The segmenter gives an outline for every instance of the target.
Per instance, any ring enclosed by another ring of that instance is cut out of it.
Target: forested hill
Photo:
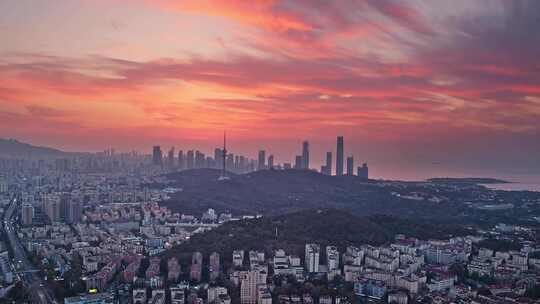
[[[268,253],[280,248],[284,249],[291,254],[302,255],[306,243],[314,242],[324,246],[330,244],[338,246],[342,249],[349,245],[356,245],[367,244],[378,245],[391,242],[397,234],[405,234],[422,239],[441,238],[470,234],[472,231],[456,225],[443,225],[420,220],[416,221],[400,219],[394,217],[384,216],[357,217],[344,211],[332,209],[324,210],[309,210],[278,216],[228,222],[213,230],[200,234],[193,235],[189,241],[167,252],[165,256],[179,256],[183,261],[188,261],[192,252],[197,251],[203,252],[205,256],[215,251],[229,258],[234,249],[255,250],[263,250]]]

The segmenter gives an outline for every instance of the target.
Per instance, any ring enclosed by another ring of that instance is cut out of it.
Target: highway
[[[22,279],[25,285],[28,287],[33,303],[48,304],[53,303],[57,303],[51,290],[48,289],[43,280],[36,271],[36,267],[32,264],[25,251],[17,235],[15,228],[15,220],[16,210],[19,204],[17,199],[15,198],[10,205],[4,214],[3,227],[8,237],[8,241],[13,253],[14,264],[18,265],[20,272],[23,272]]]

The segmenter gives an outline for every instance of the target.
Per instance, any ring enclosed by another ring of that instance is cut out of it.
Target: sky
[[[346,155],[354,155],[356,162],[368,161],[372,170],[386,177],[408,175],[473,175],[479,172],[492,172],[496,174],[540,174],[540,0],[454,0],[450,1],[390,0],[234,0],[222,1],[200,0],[2,0],[0,6],[0,136],[72,151],[99,151],[111,146],[120,151],[138,150],[150,153],[152,145],[209,151],[219,144],[224,130],[229,134],[230,151],[255,157],[259,148],[273,154],[278,162],[291,162],[300,151],[303,140],[310,140],[312,167],[318,168],[326,151],[335,151],[336,136],[344,135]]]

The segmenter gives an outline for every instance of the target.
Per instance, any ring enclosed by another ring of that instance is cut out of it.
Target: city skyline
[[[393,159],[389,162],[382,162],[372,158],[367,154],[358,151],[344,144],[343,173],[347,173],[345,161],[353,156],[353,175],[363,176],[367,174],[364,169],[360,170],[363,165],[370,163],[370,178],[377,179],[413,181],[423,180],[435,177],[480,177],[484,176],[502,179],[515,183],[515,187],[509,186],[504,188],[516,190],[525,188],[532,189],[537,189],[540,182],[539,176],[535,172],[533,167],[531,171],[510,170],[504,171],[493,168],[489,169],[467,168],[456,166],[447,167],[439,162],[424,162],[420,165],[416,163],[405,163],[410,160],[404,157],[402,164]],[[74,151],[78,153],[87,153],[104,156],[112,156],[133,155],[150,157],[150,163],[169,165],[172,154],[175,163],[181,158],[185,163],[179,163],[180,167],[185,169],[196,168],[211,168],[222,169],[222,156],[223,152],[220,144],[208,143],[201,145],[196,143],[167,146],[155,145],[138,150],[120,150],[113,147],[108,147],[95,151]],[[281,169],[304,169],[302,155],[303,144],[307,140],[297,140],[291,143],[292,153],[279,154],[280,149],[269,147],[259,148],[254,151],[250,148],[246,153],[234,148],[228,149],[227,168],[233,168],[235,163],[243,163],[242,169],[236,168],[232,172],[243,173],[268,168],[266,164],[270,161]],[[322,144],[315,145],[314,150],[310,156],[309,169],[328,175],[335,175],[337,161],[336,157],[337,153],[336,138],[331,142],[326,141]],[[265,166],[258,168],[260,152],[264,153]],[[161,161],[156,161],[155,153],[158,147]],[[40,156],[23,154],[19,156],[35,158]],[[18,143],[15,139],[4,140],[0,138],[5,143],[13,142]],[[385,151],[374,151],[383,155]],[[326,169],[329,164],[331,174]],[[212,164],[207,163],[211,157]],[[8,159],[14,158],[8,154]],[[190,158],[193,163],[188,163]],[[56,161],[67,160],[67,158]],[[25,145],[29,143],[21,143]]]
[[[429,1],[360,1],[356,2],[228,1],[70,1],[40,2],[21,0],[0,3],[0,36],[4,42],[0,47],[0,108],[0,136],[71,151],[99,151],[106,147],[115,147],[118,151],[145,150],[154,145],[196,147],[209,152],[222,141],[219,130],[228,129],[231,135],[229,146],[239,154],[254,155],[263,147],[279,161],[294,162],[300,140],[309,139],[311,168],[323,164],[328,147],[333,146],[336,134],[346,137],[344,162],[353,153],[356,166],[365,161],[382,171],[378,176],[401,178],[397,173],[423,171],[422,176],[496,174],[538,174],[540,170],[540,76],[535,65],[540,44],[537,34],[539,3],[535,1],[454,1],[450,4]]]
[[[176,147],[172,146],[165,157],[161,146],[157,145],[152,147],[151,159],[154,166],[173,168],[180,170],[200,168],[213,168],[223,170],[222,176],[226,176],[225,171],[230,171],[243,173],[252,171],[268,169],[290,169],[313,170],[325,175],[355,175],[364,176],[367,180],[367,172],[360,174],[361,170],[361,165],[367,168],[367,160],[355,167],[353,154],[347,157],[346,169],[344,172],[343,154],[344,156],[344,140],[343,136],[337,136],[336,155],[341,155],[336,160],[336,171],[332,170],[332,152],[326,152],[324,155],[325,159],[321,164],[310,162],[310,144],[308,140],[303,140],[300,154],[290,156],[274,162],[274,155],[270,153],[266,155],[267,149],[259,149],[256,158],[237,154],[226,149],[226,138],[224,133],[223,149],[218,147],[214,148],[214,156],[212,157],[207,153],[196,148],[189,148],[185,150],[179,149],[178,154],[175,154]],[[112,147],[103,151],[108,156],[115,156],[117,151]]]

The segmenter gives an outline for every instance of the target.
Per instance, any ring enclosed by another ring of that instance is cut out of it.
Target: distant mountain
[[[378,245],[392,241],[396,235],[401,233],[422,239],[439,238],[445,238],[470,234],[472,231],[453,224],[444,225],[420,220],[405,220],[387,216],[358,217],[344,211],[333,209],[324,210],[307,210],[279,216],[228,222],[217,228],[205,233],[193,235],[189,241],[174,248],[166,253],[167,256],[176,256],[185,261],[189,260],[190,254],[195,251],[199,251],[207,255],[215,251],[225,256],[224,260],[228,260],[233,250],[237,249],[252,250],[263,250],[269,253],[276,249],[284,249],[291,254],[303,255],[304,244],[312,242],[322,245],[336,245],[342,249],[349,245],[358,245],[365,244]]]
[[[14,139],[0,139],[0,157],[17,157],[32,158],[43,157],[47,158],[54,157],[64,157],[70,154],[60,150],[46,147],[34,146],[30,144],[20,142]]]
[[[175,186],[183,190],[172,195],[171,200],[162,203],[176,212],[199,214],[210,207],[219,212],[231,212],[237,214],[253,214],[276,215],[311,209],[321,209],[332,208],[346,210],[358,215],[382,214],[397,215],[404,217],[447,217],[460,214],[460,207],[449,201],[434,202],[406,199],[395,194],[403,191],[404,183],[387,183],[373,180],[367,181],[355,176],[328,176],[306,170],[263,170],[247,174],[231,175],[230,180],[219,181],[220,170],[203,169],[184,171],[167,175]],[[426,191],[417,183],[408,183],[408,191]]]

